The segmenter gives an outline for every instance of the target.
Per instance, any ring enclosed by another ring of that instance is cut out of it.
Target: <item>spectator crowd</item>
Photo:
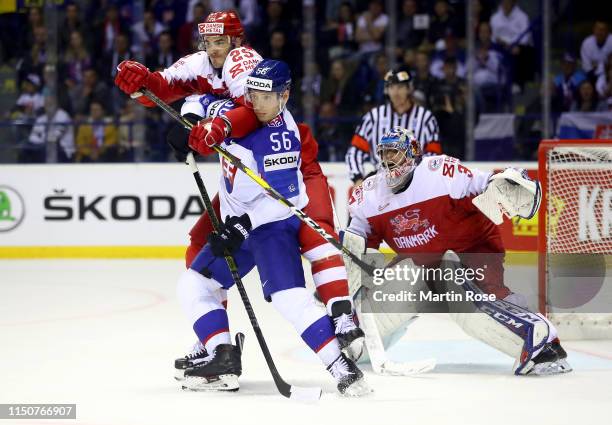
[[[140,119],[146,120],[144,149],[148,160],[165,161],[172,157],[164,142],[164,130],[169,120],[153,108],[139,119],[132,102],[113,86],[117,64],[126,59],[142,61],[150,70],[160,70],[198,49],[197,25],[212,11],[233,8],[239,11],[249,42],[264,57],[286,61],[294,74],[290,108],[298,118],[304,117],[303,100],[314,99],[317,118],[316,135],[320,144],[320,160],[342,161],[358,118],[373,106],[385,101],[383,77],[393,64],[411,71],[414,101],[432,110],[439,122],[441,145],[464,144],[467,66],[473,65],[476,112],[513,112],[512,96],[522,94],[539,80],[536,21],[516,0],[482,0],[474,2],[474,28],[465,29],[465,1],[454,0],[397,0],[398,10],[387,11],[383,0],[336,0],[316,1],[316,62],[304,64],[303,51],[314,42],[303,29],[302,1],[211,0],[146,0],[137,20],[134,0],[92,0],[88,1],[58,1],[57,66],[55,74],[49,74],[47,64],[49,35],[42,9],[36,6],[0,16],[3,29],[0,41],[0,62],[14,65],[19,94],[13,107],[0,118],[23,122],[13,130],[20,144],[20,162],[44,162],[46,142],[57,142],[59,161],[131,161],[135,144],[134,125]],[[561,51],[556,59],[559,71],[550,82],[553,93],[552,112],[610,110],[612,99],[612,39],[607,21],[597,20],[592,23],[592,34],[585,38],[578,51]],[[466,57],[466,31],[472,31],[477,42],[474,57]],[[394,51],[388,52],[386,37],[393,19],[396,36]],[[49,97],[50,76],[54,76],[55,99]]]

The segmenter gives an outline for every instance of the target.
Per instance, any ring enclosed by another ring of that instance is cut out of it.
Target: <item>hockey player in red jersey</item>
[[[213,12],[198,26],[202,50],[179,59],[174,65],[160,72],[151,72],[142,64],[132,61],[125,61],[120,64],[115,82],[120,89],[131,96],[144,86],[166,102],[172,102],[187,96],[209,93],[221,97],[231,98],[238,106],[210,122],[210,129],[200,134],[203,144],[210,145],[219,144],[227,137],[241,138],[258,128],[259,122],[244,98],[246,77],[262,58],[256,51],[244,44],[244,31],[238,16],[234,11]],[[341,256],[336,249],[303,224],[298,235],[302,254],[311,264],[312,275],[318,292],[335,324],[338,337],[346,353],[354,358],[359,357],[363,346],[363,332],[355,325],[352,315],[352,301],[348,294],[346,271]],[[316,159],[318,147],[307,125],[299,125],[302,147],[302,171],[309,200],[305,212],[314,219],[330,234],[335,234],[331,201],[327,181]],[[190,232],[191,242],[186,253],[187,266],[205,244],[207,236],[212,230],[209,217],[204,213]],[[187,149],[180,129],[171,133],[180,136],[171,142],[175,150]],[[151,101],[142,96],[137,99],[146,106],[154,106]],[[212,202],[218,212],[218,200],[216,196]],[[186,116],[195,122],[202,117]]]
[[[533,313],[526,309],[526,300],[522,295],[514,293],[504,284],[503,256],[505,252],[497,224],[502,223],[503,215],[531,218],[537,211],[541,197],[539,183],[530,180],[523,171],[510,168],[501,173],[494,174],[466,167],[454,158],[443,155],[424,157],[412,133],[400,126],[382,136],[377,148],[381,163],[377,174],[367,179],[353,191],[349,207],[352,220],[344,236],[343,243],[350,251],[361,254],[368,248],[377,248],[384,240],[396,253],[408,256],[416,267],[436,267],[442,262],[475,269],[483,266],[483,256],[486,260],[484,276],[470,283],[475,291],[495,295],[496,301],[476,305],[478,314],[454,314],[454,318],[467,333],[515,358],[514,374],[549,374],[566,372],[571,370],[565,359],[567,355],[561,346],[554,326],[542,315]],[[375,314],[382,339],[402,328],[402,324]],[[351,293],[362,284],[355,277],[359,272],[346,256]],[[499,317],[510,318],[524,324],[518,331]],[[364,325],[368,349],[368,327]]]

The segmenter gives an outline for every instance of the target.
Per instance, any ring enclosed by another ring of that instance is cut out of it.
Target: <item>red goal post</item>
[[[586,263],[579,266],[583,271],[593,267],[587,262],[595,258],[599,263],[595,268],[603,267],[604,272],[601,281],[605,280],[605,270],[610,266],[612,255],[612,140],[544,140],[539,144],[538,159],[538,177],[542,186],[542,199],[538,219],[538,302],[540,311],[551,316],[550,294],[551,258],[555,267],[559,264],[558,259],[564,256],[581,259],[587,258]],[[575,331],[587,321],[594,321],[599,333],[604,326],[612,331],[612,304],[609,313],[603,312],[595,314],[585,313],[570,314],[561,312],[563,319],[558,322],[573,326]]]

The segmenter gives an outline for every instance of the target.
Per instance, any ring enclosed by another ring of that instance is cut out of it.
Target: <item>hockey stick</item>
[[[268,195],[290,209],[293,214],[295,215],[324,239],[344,254],[350,257],[356,264],[370,275],[374,275],[374,268],[362,260],[349,250],[344,247],[341,242],[328,233],[314,220],[284,197],[255,172],[245,165],[240,159],[236,157],[221,146],[216,145],[211,148],[237,168],[242,171],[266,191]],[[175,110],[149,90],[142,87],[141,92],[178,122],[182,124],[186,129],[191,130],[193,124],[182,116]]]
[[[322,392],[321,388],[315,387],[300,387],[288,384],[280,375],[275,365],[268,347],[241,279],[238,268],[232,255],[226,252],[225,259],[234,281],[237,287],[251,323],[269,369],[279,392],[285,397],[301,401],[315,401],[320,399]],[[188,153],[187,162],[191,170],[197,185],[206,210],[208,213],[213,227],[216,232],[219,232],[220,224],[216,215],[192,153]]]

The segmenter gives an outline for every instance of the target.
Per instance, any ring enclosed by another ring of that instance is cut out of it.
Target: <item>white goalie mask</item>
[[[401,127],[396,127],[391,131],[386,133],[379,142],[377,148],[377,154],[380,160],[380,167],[384,170],[387,184],[392,190],[399,188],[407,181],[416,167],[421,156],[420,146],[413,133],[410,131]]]

